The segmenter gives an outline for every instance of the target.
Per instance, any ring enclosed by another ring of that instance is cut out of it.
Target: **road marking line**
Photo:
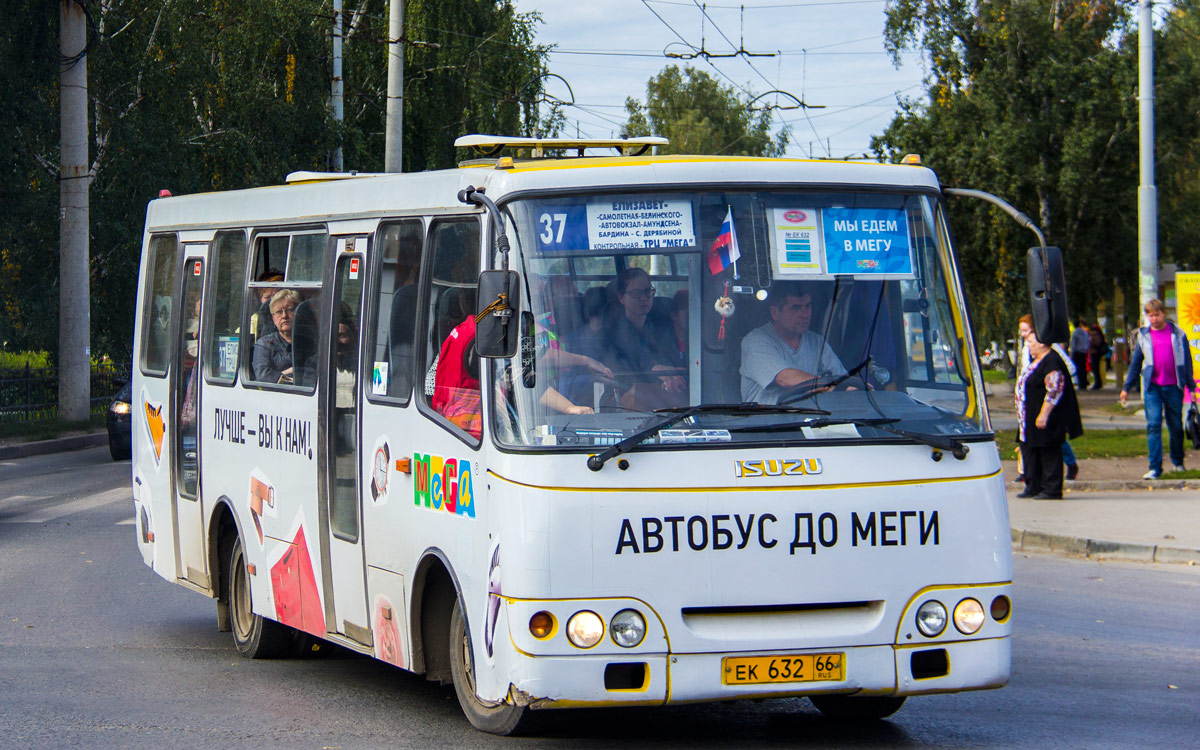
[[[51,506],[0,520],[0,523],[43,523],[73,514],[96,508],[116,502],[131,500],[131,490],[125,486],[113,490]]]
[[[131,518],[121,521],[115,523],[114,525],[134,525],[136,520],[136,519],[131,517]]]

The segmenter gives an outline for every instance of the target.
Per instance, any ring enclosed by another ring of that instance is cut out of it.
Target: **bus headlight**
[[[615,614],[610,623],[610,631],[612,640],[619,646],[627,648],[633,648],[640,644],[646,635],[646,623],[641,614],[632,609],[625,609]]]
[[[586,649],[594,646],[602,639],[604,632],[604,624],[600,616],[593,612],[585,610],[575,614],[568,620],[566,631],[568,639],[575,646]]]
[[[944,631],[948,619],[946,607],[940,602],[935,600],[931,600],[922,604],[916,612],[916,623],[919,631],[927,637],[936,637]]]
[[[977,632],[983,625],[985,618],[985,612],[981,603],[973,598],[966,598],[959,602],[954,609],[953,617],[956,628],[965,635],[971,635]]]

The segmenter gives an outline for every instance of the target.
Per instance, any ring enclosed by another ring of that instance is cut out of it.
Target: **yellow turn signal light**
[[[544,640],[553,634],[555,627],[555,622],[553,616],[549,613],[545,611],[539,611],[532,616],[529,622],[529,629],[532,636],[540,640]]]

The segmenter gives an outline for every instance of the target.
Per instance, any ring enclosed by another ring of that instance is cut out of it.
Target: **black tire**
[[[890,716],[897,712],[904,704],[906,697],[886,696],[817,695],[808,697],[814,706],[827,718],[843,721],[850,720],[879,720]]]
[[[454,687],[461,707],[472,726],[481,731],[503,736],[516,734],[527,725],[529,712],[527,708],[505,703],[493,703],[480,700],[476,694],[470,637],[460,604],[456,601],[451,615],[449,635],[449,661]]]
[[[128,460],[131,458],[131,446],[115,437],[111,432],[108,436],[108,444],[111,458],[115,461]]]
[[[235,538],[230,548],[225,569],[228,581],[227,592],[231,625],[235,646],[239,653],[246,658],[273,658],[291,654],[294,647],[295,638],[293,629],[262,617],[254,613],[249,572],[240,538]]]

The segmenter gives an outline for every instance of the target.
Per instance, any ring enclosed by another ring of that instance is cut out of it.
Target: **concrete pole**
[[[333,0],[334,20],[333,45],[332,106],[334,119],[340,128],[344,118],[343,109],[342,39],[343,31],[342,6],[342,0]],[[339,137],[339,143],[334,153],[332,163],[333,171],[338,172],[343,171],[343,155]]]
[[[1153,46],[1152,0],[1139,0],[1139,86],[1140,180],[1138,192],[1139,301],[1139,320],[1144,316],[1143,310],[1147,301],[1158,296],[1157,285],[1158,251],[1157,244],[1157,202],[1155,182]]]
[[[60,228],[58,402],[60,419],[77,422],[90,419],[90,397],[89,186],[86,58],[82,55],[87,43],[86,17],[76,0],[60,0],[60,51],[64,60],[60,70]]]
[[[388,74],[385,133],[385,172],[402,172],[402,138],[404,61],[403,56],[404,52],[402,39],[404,32],[404,0],[390,0],[390,8],[388,60]]]

